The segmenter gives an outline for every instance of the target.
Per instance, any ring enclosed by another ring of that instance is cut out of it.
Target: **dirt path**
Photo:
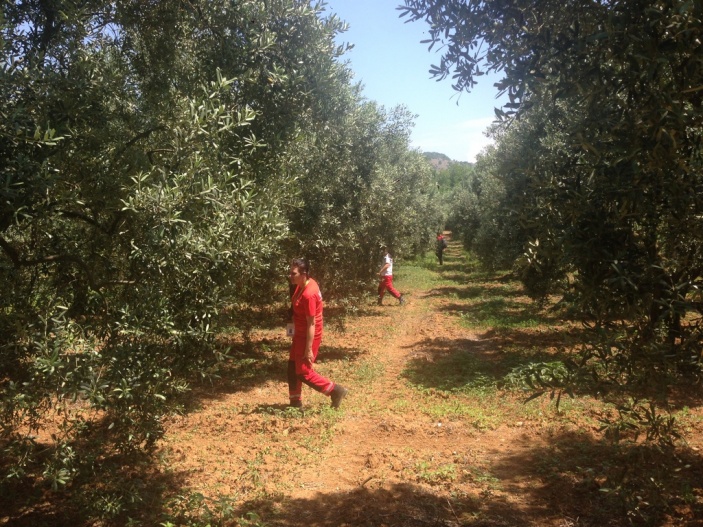
[[[447,323],[437,314],[427,312],[427,294],[423,292],[412,296],[404,306],[396,306],[395,300],[386,301],[387,306],[377,309],[384,314],[373,321],[376,325],[394,329],[391,337],[376,342],[368,352],[381,367],[383,374],[368,386],[357,386],[345,402],[345,417],[331,440],[330,453],[318,466],[308,468],[301,473],[301,489],[314,488],[319,476],[326,470],[335,475],[334,491],[354,489],[360,487],[374,488],[382,484],[395,483],[403,479],[392,476],[401,468],[403,455],[396,450],[406,449],[435,451],[449,447],[439,424],[423,418],[413,410],[413,395],[401,377],[409,358],[419,357],[422,339],[434,339],[436,332]],[[296,497],[312,497],[311,492],[298,492]],[[372,413],[364,412],[363,408],[374,408]]]
[[[557,412],[547,397],[523,405],[524,394],[512,387],[500,388],[514,366],[559,359],[558,351],[568,345],[573,326],[539,312],[534,325],[519,325],[535,313],[518,285],[471,270],[458,243],[450,243],[442,269],[407,268],[395,285],[407,297],[404,307],[389,297],[383,307],[372,301],[346,320],[335,315],[335,306],[326,307],[326,329],[317,370],[350,389],[340,411],[329,408],[329,399],[304,387],[305,414],[287,407],[286,370],[289,342],[284,333],[285,321],[270,320],[247,341],[232,336],[233,358],[217,383],[193,387],[181,414],[169,416],[155,454],[139,464],[120,466],[120,485],[144,513],[144,519],[129,524],[149,526],[218,527],[609,527],[629,524],[703,527],[703,412],[695,399],[684,417],[686,442],[674,455],[653,448],[608,443],[597,430],[603,405],[582,394],[574,400],[571,411]],[[56,494],[42,491],[45,499],[16,522],[0,524],[74,526],[74,520],[59,521],[65,509]],[[619,496],[609,491],[610,486],[619,486]]]
[[[243,507],[258,510],[268,526],[419,525],[465,525],[469,518],[501,517],[500,521],[472,525],[529,525],[534,499],[522,465],[529,459],[538,436],[519,424],[478,431],[469,420],[432,417],[415,402],[417,391],[409,387],[403,373],[411,360],[416,367],[444,348],[463,346],[466,352],[496,353],[492,343],[458,325],[442,306],[449,301],[431,290],[407,291],[405,307],[387,295],[385,305],[368,307],[368,313],[350,320],[345,331],[327,330],[320,355],[358,352],[355,380],[338,378],[333,363],[322,360],[317,369],[348,386],[351,391],[339,413],[326,410],[327,400],[305,388],[306,407],[313,409],[313,415],[291,416],[285,408],[286,387],[281,376],[229,393],[219,392],[203,399],[201,409],[174,421],[162,445],[163,457],[189,488],[211,498],[220,495],[248,497],[253,500]],[[264,338],[279,354],[288,344],[276,334]],[[550,514],[542,515],[539,525],[551,525]],[[485,501],[492,501],[488,511]]]
[[[479,503],[493,497],[499,501],[501,522],[470,523],[480,525],[530,525],[527,501],[520,475],[525,470],[515,466],[529,460],[536,437],[520,427],[506,427],[480,432],[460,419],[432,418],[421,411],[414,402],[416,391],[408,386],[402,374],[410,361],[432,361],[435,350],[461,343],[469,354],[474,348],[484,353],[497,353],[477,333],[461,327],[441,306],[447,302],[430,290],[412,292],[406,306],[397,306],[393,299],[378,310],[382,315],[371,319],[358,319],[348,336],[338,335],[337,339],[353,338],[363,340],[362,334],[393,327],[392,336],[369,341],[370,353],[382,366],[383,374],[368,386],[357,386],[346,402],[345,416],[337,426],[328,448],[315,463],[300,469],[297,488],[290,493],[291,500],[300,502],[299,512],[311,520],[316,517],[320,522],[312,525],[446,525],[468,525],[466,510],[462,516],[452,505],[450,498],[462,495],[476,517],[481,509]],[[549,514],[543,515],[540,525],[550,525]],[[330,475],[333,484],[325,485],[323,474]],[[289,518],[276,525],[297,525]],[[460,467],[460,474],[450,472],[451,467]],[[423,486],[432,492],[421,492]]]

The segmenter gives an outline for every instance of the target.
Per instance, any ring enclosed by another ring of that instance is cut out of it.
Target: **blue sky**
[[[476,156],[490,141],[483,133],[494,117],[494,107],[501,103],[496,98],[497,90],[493,85],[496,79],[484,75],[471,93],[459,93],[453,90],[450,77],[439,82],[430,78],[429,69],[431,65],[439,63],[440,56],[436,47],[430,52],[427,44],[420,44],[421,40],[428,38],[427,24],[421,21],[409,23],[399,17],[398,5],[402,4],[402,0],[327,0],[326,12],[335,13],[349,25],[349,30],[341,35],[338,40],[354,44],[355,48],[346,55],[357,81],[364,85],[364,96],[375,101],[389,109],[398,105],[404,105],[417,116],[411,138],[411,146],[420,150],[444,153],[453,160],[474,162]]]

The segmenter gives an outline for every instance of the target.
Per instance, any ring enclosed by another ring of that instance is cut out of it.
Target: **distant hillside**
[[[424,152],[423,154],[425,158],[427,158],[431,165],[437,170],[446,170],[453,161],[446,155],[441,153],[433,152]]]

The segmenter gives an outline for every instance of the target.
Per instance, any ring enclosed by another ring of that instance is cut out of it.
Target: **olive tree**
[[[358,87],[350,87],[348,95],[352,103],[347,112],[339,113],[335,121],[329,124],[330,133],[317,135],[314,150],[310,155],[316,161],[308,174],[301,179],[301,206],[291,214],[291,228],[296,235],[289,251],[308,257],[325,293],[337,298],[353,296],[359,297],[369,290],[378,270],[379,245],[383,243],[392,247],[396,256],[412,256],[425,250],[430,244],[438,210],[431,178],[431,167],[420,153],[409,150],[409,137],[413,116],[402,106],[388,111],[373,102],[361,100]]]
[[[509,102],[495,113],[517,131],[507,136],[511,146],[526,155],[499,159],[501,176],[524,186],[525,196],[514,203],[526,235],[523,275],[535,295],[545,295],[569,276],[568,297],[605,338],[585,347],[579,365],[603,383],[599,389],[635,388],[665,403],[668,385],[682,381],[681,372],[699,374],[701,362],[700,290],[702,265],[700,220],[703,209],[701,186],[701,100],[703,73],[700,33],[703,28],[703,13],[695,2],[672,2],[655,0],[602,2],[598,1],[533,2],[405,0],[404,14],[414,20],[425,19],[430,25],[430,44],[444,44],[441,62],[431,69],[438,77],[452,76],[457,90],[470,89],[485,71],[503,72],[497,87],[507,93]]]
[[[45,477],[56,486],[69,481],[80,469],[70,452],[78,435],[100,422],[121,451],[151,446],[161,432],[161,418],[175,394],[184,391],[192,378],[213,376],[224,352],[215,345],[217,315],[227,304],[252,298],[270,279],[289,236],[288,212],[296,205],[297,181],[310,168],[302,146],[313,141],[305,132],[322,123],[333,98],[344,88],[350,74],[336,59],[345,51],[332,40],[343,24],[334,17],[322,18],[320,6],[294,0],[231,2],[5,2],[0,27],[2,33],[0,135],[2,178],[0,208],[0,388],[1,438],[9,476],[20,476],[36,451],[37,431],[51,432],[55,456],[46,466]]]

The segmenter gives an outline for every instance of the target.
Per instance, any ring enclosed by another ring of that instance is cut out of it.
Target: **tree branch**
[[[10,259],[15,267],[20,267],[21,265],[19,255],[15,248],[10,244],[4,238],[0,236],[0,247]]]

